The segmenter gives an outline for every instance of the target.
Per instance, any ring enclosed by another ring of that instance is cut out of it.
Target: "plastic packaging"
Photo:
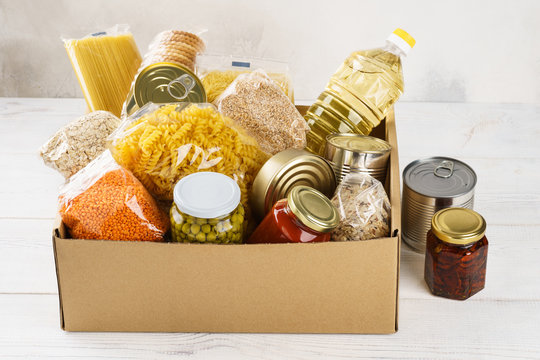
[[[105,152],[76,174],[61,188],[59,199],[59,209],[63,222],[68,228],[73,238],[82,239],[157,241],[163,241],[164,235],[169,227],[169,219],[166,213],[160,210],[154,199],[132,173],[118,165],[112,157],[109,151]]]
[[[290,148],[304,149],[306,143],[306,134],[309,128],[301,115],[290,100],[276,84],[261,69],[248,73],[239,75],[215,102],[220,112],[230,117],[256,139],[263,150],[268,153],[274,154]]]
[[[361,173],[352,173],[345,176],[341,183],[338,187],[332,201],[340,213],[341,221],[338,227],[332,232],[332,241],[366,240],[388,236],[390,230],[389,226],[390,222],[390,203],[383,186],[379,181],[369,175]]]
[[[260,69],[264,70],[273,81],[279,86],[292,102],[294,102],[294,93],[287,63],[274,60],[257,58],[245,58],[224,55],[206,54],[198,57],[196,66],[197,70],[197,74],[201,79],[206,91],[208,98],[208,102],[214,102],[229,85],[236,79],[238,75]]]
[[[89,163],[106,150],[106,138],[120,125],[120,120],[110,112],[102,111],[97,111],[80,117],[61,128],[41,147],[40,154],[45,164],[58,171],[67,179],[83,168]]]
[[[259,147],[254,139],[248,135],[230,119],[220,114],[212,104],[195,104],[177,103],[162,105],[149,103],[124,121],[110,137],[110,148],[113,156],[119,164],[132,171],[151,193],[161,200],[173,200],[173,190],[176,183],[184,176],[201,171],[210,171],[222,173],[234,179],[240,187],[242,194],[242,204],[247,207],[248,195],[255,175],[268,157]]]
[[[148,52],[145,54],[141,69],[153,64],[161,62],[173,62],[184,66],[194,72],[196,58],[198,54],[202,53],[205,49],[205,42],[198,36],[205,30],[194,32],[178,30],[166,30],[156,35],[149,46]]]
[[[327,84],[325,89],[307,112],[305,117],[311,129],[307,137],[307,150],[323,156],[326,136],[332,133],[344,133],[348,132],[367,135],[385,118],[392,106],[403,93],[403,79],[401,58],[414,46],[415,40],[403,30],[397,29],[389,37],[385,46],[381,48],[353,52],[343,63],[332,76]]]
[[[186,176],[177,183],[174,190],[174,203],[170,210],[173,241],[180,242],[219,243],[241,243],[243,235],[245,210],[240,202],[241,192],[237,183],[230,177],[214,172],[201,172]]]
[[[79,39],[64,39],[64,44],[90,111],[103,110],[112,112],[115,116],[120,116],[123,104],[129,91],[134,77],[141,63],[141,56],[132,35],[128,30],[127,25],[117,25],[105,31],[94,33]]]

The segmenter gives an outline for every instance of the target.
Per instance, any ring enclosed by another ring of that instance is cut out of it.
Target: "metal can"
[[[414,161],[403,170],[402,223],[402,237],[405,242],[416,251],[421,253],[425,252],[425,244],[426,234],[430,229],[433,215],[442,208],[457,207],[473,209],[474,197],[474,191],[477,180],[477,176],[473,169],[462,161],[446,157],[433,157]]]
[[[347,173],[364,173],[372,176],[384,184],[386,178],[387,166],[391,149],[391,145],[387,142],[378,138],[363,135],[348,133],[341,133],[337,134],[331,134],[326,137],[325,157],[334,169],[338,185]]]
[[[128,116],[149,102],[161,104],[162,103],[187,102],[194,103],[205,103],[207,98],[203,85],[199,78],[191,71],[187,68],[178,64],[166,62],[160,62],[148,66],[139,72],[136,78],[127,100],[126,109]]]
[[[305,150],[293,149],[288,149],[277,154],[270,158],[262,167],[254,180],[252,189],[251,202],[254,213],[260,219],[264,218],[278,200],[286,198],[289,193],[295,186],[302,185],[308,186],[317,190],[330,198],[332,197],[336,188],[336,182],[334,173],[331,167],[326,160]]]

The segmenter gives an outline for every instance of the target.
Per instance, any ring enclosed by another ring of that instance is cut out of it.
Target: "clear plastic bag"
[[[256,139],[263,151],[273,154],[292,148],[303,149],[306,144],[306,134],[309,130],[307,123],[289,99],[277,85],[261,69],[248,73],[239,75],[215,102],[220,112],[230,117],[240,126]]]
[[[161,32],[154,37],[150,44],[141,66],[141,69],[158,62],[173,62],[184,66],[193,72],[195,68],[196,57],[204,51],[206,47],[204,40],[200,36],[207,30],[192,30],[188,31],[171,29]]]
[[[102,111],[97,111],[82,116],[66,125],[57,131],[40,149],[40,155],[46,165],[58,171],[67,179],[83,168],[105,150],[107,137],[119,126],[120,120],[110,112]]]
[[[279,86],[292,102],[294,102],[294,93],[287,63],[274,60],[257,58],[237,57],[224,55],[206,54],[198,57],[196,65],[197,73],[203,83],[207,96],[209,102],[214,102],[233,81],[241,74],[248,73],[258,69],[264,70],[273,81]]]
[[[333,230],[331,239],[335,241],[366,240],[388,236],[390,231],[390,203],[383,186],[379,181],[369,175],[361,173],[352,173],[345,176],[341,183],[338,187],[334,196],[332,202],[339,212],[341,217],[340,225]]]
[[[156,202],[144,187],[131,172],[120,166],[113,159],[109,151],[105,152],[72,177],[61,189],[59,197],[59,211],[63,221],[68,228],[73,238],[86,239],[149,241],[162,241],[169,227],[169,216],[159,208]]]
[[[117,25],[109,29],[91,34],[79,39],[62,39],[90,111],[104,110],[120,116],[123,104],[129,91],[134,77],[142,61],[141,56],[132,35],[128,30],[128,25]]]
[[[242,194],[242,203],[246,208],[248,204],[248,195],[254,178],[260,168],[269,156],[262,151],[255,140],[247,134],[230,119],[220,114],[212,104],[190,104],[186,103],[158,104],[149,103],[124,121],[110,137],[110,149],[117,162],[134,173],[150,192],[160,200],[172,200],[174,185],[184,176],[201,171],[210,171],[222,173],[234,179],[240,187]]]

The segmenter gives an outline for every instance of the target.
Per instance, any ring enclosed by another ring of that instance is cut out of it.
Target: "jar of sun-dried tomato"
[[[486,269],[488,245],[488,241],[485,235],[486,223],[483,217],[474,211],[466,208],[447,208],[437,212],[433,217],[431,229],[427,234],[425,262],[425,280],[432,293],[435,295],[458,300],[464,300],[475,294],[484,288]]]

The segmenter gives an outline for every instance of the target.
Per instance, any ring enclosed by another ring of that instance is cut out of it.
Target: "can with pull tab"
[[[403,172],[402,221],[402,239],[417,252],[425,253],[425,243],[426,235],[431,227],[431,221],[434,214],[441,209],[452,207],[457,207],[473,209],[474,197],[474,191],[477,179],[476,174],[471,167],[459,160],[445,157],[433,157],[414,161],[407,166]]]

